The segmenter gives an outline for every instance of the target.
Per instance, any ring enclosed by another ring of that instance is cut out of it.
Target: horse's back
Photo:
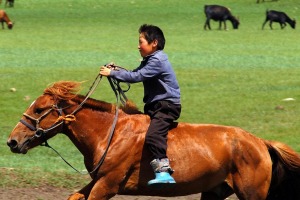
[[[179,183],[194,182],[198,182],[198,188],[202,187],[201,191],[209,189],[220,184],[226,180],[231,185],[230,180],[238,174],[238,176],[252,176],[257,175],[255,171],[261,166],[271,168],[271,160],[266,146],[262,140],[240,128],[236,127],[207,124],[197,124],[179,123],[177,128],[171,130],[168,136],[168,156],[171,161],[171,166],[175,169],[174,178]],[[266,178],[271,175],[266,174]],[[271,172],[270,168],[269,172],[264,172],[267,173]]]
[[[226,159],[229,157],[233,158],[233,157],[241,154],[246,148],[249,153],[257,153],[262,151],[266,151],[265,155],[268,155],[267,148],[263,141],[263,140],[244,130],[238,127],[228,126],[209,124],[199,124],[179,123],[177,127],[169,132],[168,137],[168,155],[176,157],[192,153],[190,152],[197,153],[194,156],[198,155],[202,157],[211,161],[212,155],[219,160]]]
[[[168,132],[168,142],[167,155],[170,161],[171,166],[176,172],[172,175],[176,182],[175,187],[167,190],[153,191],[146,187],[147,181],[153,178],[150,165],[151,157],[148,150],[144,144],[144,139],[146,127],[140,127],[132,132],[139,132],[139,134],[135,134],[136,139],[135,141],[134,160],[130,165],[133,170],[119,193],[123,194],[171,196],[178,196],[198,193],[200,192],[216,190],[226,193],[230,193],[235,192],[240,199],[253,199],[258,200],[265,199],[271,179],[272,165],[268,150],[263,140],[255,136],[240,128],[236,127],[208,124],[199,124],[179,123]],[[143,121],[147,118],[138,117],[137,123]],[[249,191],[258,191],[253,194]]]

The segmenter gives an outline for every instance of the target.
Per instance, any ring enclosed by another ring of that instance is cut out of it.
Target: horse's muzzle
[[[7,142],[7,144],[10,148],[10,150],[14,153],[19,153],[26,154],[28,150],[27,143],[28,143],[27,141],[20,145],[17,141],[13,139],[9,139]]]

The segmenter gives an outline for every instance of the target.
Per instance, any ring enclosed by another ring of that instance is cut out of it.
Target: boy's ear
[[[155,39],[152,43],[152,45],[153,47],[157,47],[158,43],[158,40]]]

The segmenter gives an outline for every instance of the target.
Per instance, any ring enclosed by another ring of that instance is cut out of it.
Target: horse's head
[[[33,102],[23,115],[22,119],[20,121],[16,126],[11,133],[7,142],[7,144],[10,148],[12,152],[17,153],[21,153],[25,154],[30,149],[36,146],[41,144],[53,136],[60,131],[62,123],[58,120],[61,112],[52,96],[48,95],[42,95]]]
[[[13,130],[10,135],[8,139],[7,144],[10,148],[12,152],[17,153],[21,153],[25,154],[30,149],[43,143],[61,131],[63,126],[65,117],[62,111],[67,106],[66,103],[69,99],[73,98],[75,94],[69,92],[72,91],[76,91],[75,87],[79,86],[79,83],[69,82],[59,82],[48,88],[44,90],[44,94],[37,98],[29,107],[23,115],[22,119],[20,121]]]

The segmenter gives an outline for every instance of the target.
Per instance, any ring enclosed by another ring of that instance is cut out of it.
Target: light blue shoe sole
[[[176,183],[176,182],[171,175],[167,172],[161,172],[159,173],[155,173],[155,179],[149,181],[148,183],[148,187],[152,189],[163,189],[173,187]]]

